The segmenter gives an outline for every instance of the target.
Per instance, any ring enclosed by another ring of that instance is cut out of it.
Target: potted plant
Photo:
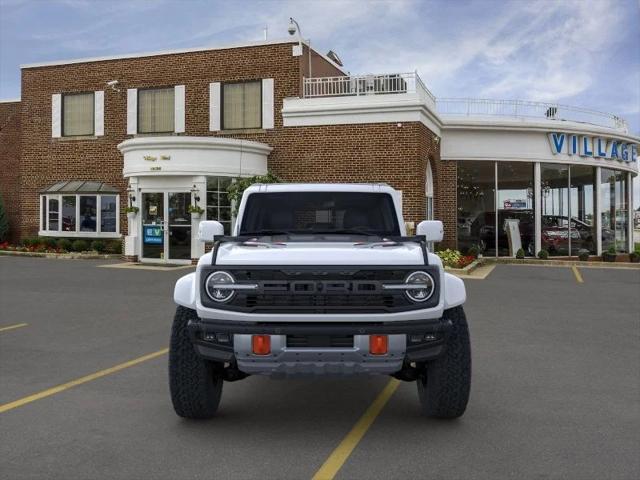
[[[636,246],[635,250],[629,255],[631,263],[640,263],[640,245],[636,245]]]
[[[614,245],[612,245],[608,248],[607,252],[603,252],[603,261],[608,262],[615,262],[616,260],[617,255],[616,250]]]
[[[140,209],[136,206],[129,206],[125,208],[125,212],[127,213],[127,217],[129,221],[130,221],[134,220],[139,210]]]
[[[578,257],[580,261],[588,261],[589,257],[589,251],[585,249],[580,249],[578,252]]]
[[[189,205],[187,212],[191,214],[191,218],[196,220],[199,219],[204,212],[204,209],[196,205]]]

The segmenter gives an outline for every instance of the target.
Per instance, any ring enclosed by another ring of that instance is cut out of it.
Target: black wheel
[[[417,381],[418,392],[424,415],[436,418],[456,418],[461,416],[465,411],[469,399],[471,379],[471,358],[469,332],[464,310],[460,306],[445,311],[443,317],[452,322],[452,327],[447,340],[445,352],[435,360],[426,364]]]
[[[175,412],[181,417],[195,419],[203,419],[210,418],[215,415],[220,401],[223,383],[222,373],[224,364],[205,360],[198,356],[188,335],[187,324],[190,319],[197,319],[196,311],[178,305],[175,315],[172,328],[169,356],[169,379],[171,398]]]

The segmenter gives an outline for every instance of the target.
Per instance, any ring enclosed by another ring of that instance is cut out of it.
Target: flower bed
[[[457,250],[446,249],[435,253],[440,257],[442,261],[444,266],[457,269],[461,269],[466,267],[472,263],[475,259],[475,256],[471,255],[463,255]]]
[[[18,245],[14,245],[7,242],[0,243],[0,251],[24,253],[55,254],[77,253],[86,252],[101,254],[121,254],[122,245],[120,240],[115,240],[107,241],[100,239],[87,240],[83,239],[78,239],[72,240],[65,238],[57,239],[49,237],[36,237],[34,238],[26,238]]]

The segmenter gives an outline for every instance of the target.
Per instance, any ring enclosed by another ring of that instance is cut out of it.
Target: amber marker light
[[[255,355],[269,355],[271,350],[270,349],[270,335],[252,335],[252,350]]]
[[[388,335],[370,335],[369,340],[370,354],[375,355],[383,355],[387,354],[388,350]]]

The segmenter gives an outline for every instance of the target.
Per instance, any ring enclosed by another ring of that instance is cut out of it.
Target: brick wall
[[[268,144],[274,148],[268,159],[268,168],[287,181],[316,182],[386,182],[403,192],[404,213],[407,221],[419,221],[425,218],[425,180],[427,159],[432,158],[437,187],[436,210],[437,219],[446,214],[445,206],[439,207],[438,195],[448,194],[438,180],[438,173],[447,169],[439,163],[439,145],[430,131],[419,122],[405,123],[399,128],[396,123],[283,128],[281,112],[284,97],[299,96],[303,73],[300,58],[291,56],[291,43],[239,48],[24,69],[22,73],[22,161],[21,200],[24,213],[20,220],[22,236],[36,234],[38,226],[38,191],[58,181],[75,179],[104,181],[121,189],[121,207],[125,207],[127,182],[122,177],[123,159],[116,146],[132,136],[126,134],[126,88],[186,85],[186,136],[219,136],[248,139]],[[275,78],[275,129],[244,132],[209,132],[209,82]],[[105,90],[105,135],[96,139],[51,139],[51,97],[53,93]],[[314,66],[314,72],[335,75],[340,72],[327,62],[324,69]],[[111,80],[118,80],[119,93],[104,85]],[[121,231],[126,234],[126,217],[122,214]]]
[[[19,193],[20,175],[20,135],[21,131],[20,124],[20,102],[1,102],[0,108],[0,191],[8,217],[10,230],[9,239],[13,241],[17,238],[19,227],[19,217],[20,197]]]

